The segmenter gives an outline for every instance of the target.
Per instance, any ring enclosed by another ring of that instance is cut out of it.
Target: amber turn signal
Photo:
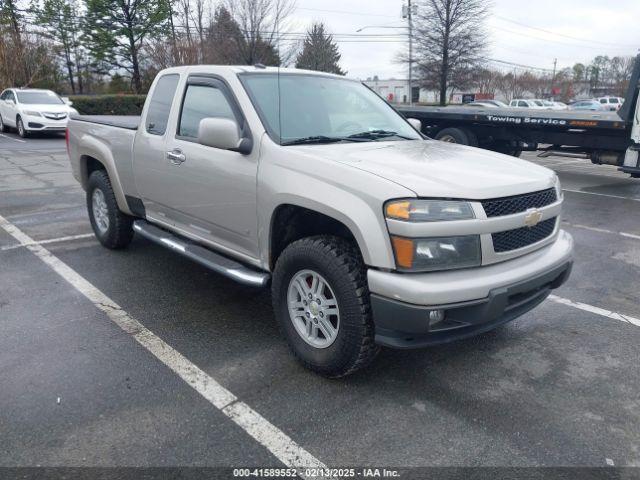
[[[412,240],[406,238],[391,236],[394,249],[397,266],[403,268],[407,269],[411,269],[413,265],[414,255],[414,244]]]
[[[411,205],[409,201],[400,201],[396,202],[390,203],[386,205],[386,217],[395,219],[410,220],[410,207]]]

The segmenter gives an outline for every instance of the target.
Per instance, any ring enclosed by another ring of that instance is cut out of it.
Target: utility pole
[[[551,82],[551,92],[550,92],[553,98],[553,90],[555,81],[557,62],[557,58],[555,58],[553,64],[553,72]]]
[[[418,5],[413,3],[412,4],[412,0],[407,0],[407,5],[403,5],[403,18],[406,18],[408,23],[409,51],[409,67],[408,78],[409,96],[408,94],[409,105],[412,106],[413,104],[413,96],[412,91],[413,81],[413,30],[412,19],[413,15],[417,13],[417,9]]]

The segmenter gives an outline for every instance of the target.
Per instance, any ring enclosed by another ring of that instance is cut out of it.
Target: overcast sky
[[[491,41],[489,57],[515,63],[552,69],[554,58],[558,58],[558,68],[572,65],[576,62],[589,62],[595,55],[633,55],[638,53],[640,46],[640,0],[493,0],[487,28]],[[359,28],[370,26],[384,26],[389,27],[406,25],[401,16],[402,5],[407,0],[297,0],[291,31],[302,31],[313,21],[323,21],[334,34],[354,35]],[[393,62],[407,40],[400,35],[406,30],[387,28],[366,28],[359,35],[390,35],[386,37],[366,37],[376,43],[357,43],[363,38],[339,37],[339,45],[342,56],[341,66],[352,76],[363,79],[375,75],[381,78],[406,78],[406,68]]]

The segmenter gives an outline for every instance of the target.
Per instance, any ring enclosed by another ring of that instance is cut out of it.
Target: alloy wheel
[[[340,314],[336,296],[327,281],[317,272],[310,270],[302,270],[295,274],[289,283],[287,299],[290,318],[299,336],[307,343],[316,348],[326,348],[333,344],[338,334],[340,326]]]

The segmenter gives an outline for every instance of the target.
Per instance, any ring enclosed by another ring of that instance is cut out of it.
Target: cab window
[[[236,120],[231,106],[224,94],[220,89],[213,86],[203,85],[188,85],[187,89],[184,96],[178,131],[179,136],[197,139],[199,124],[203,118],[226,118]]]

